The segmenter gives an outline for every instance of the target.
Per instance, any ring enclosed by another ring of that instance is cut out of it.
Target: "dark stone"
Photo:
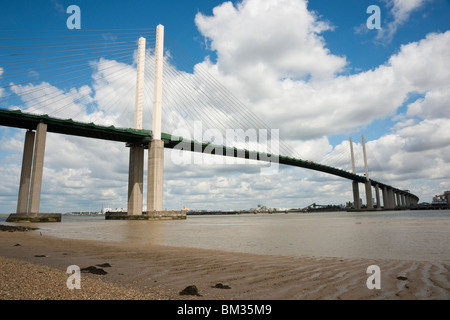
[[[104,264],[100,264],[96,265],[96,266],[104,268],[107,267],[113,267],[108,263],[102,263]]]
[[[191,285],[189,286],[188,286],[179,293],[181,295],[192,295],[201,296],[198,291],[198,289],[195,285]]]
[[[0,225],[0,231],[6,231],[10,232],[21,231],[23,232],[32,230],[36,230],[39,228],[35,228],[24,226],[16,226],[4,225]]]
[[[22,246],[20,244],[16,244],[13,246]]]
[[[34,257],[46,257],[46,255],[34,255]]]
[[[6,222],[61,222],[61,213],[39,213],[35,214],[10,214],[6,220]]]
[[[149,212],[145,212],[141,215],[128,215],[127,212],[105,212],[105,220],[151,220],[149,221],[158,220],[186,220],[186,211],[151,211]]]
[[[94,266],[90,266],[85,268],[83,268],[79,270],[83,273],[90,273],[99,275],[103,275],[107,274],[107,272],[100,268],[98,268]]]
[[[400,280],[407,280],[407,277],[405,276],[397,276],[397,279]]]
[[[231,287],[227,285],[223,285],[222,283],[217,283],[216,285],[211,288],[227,289],[231,289]]]

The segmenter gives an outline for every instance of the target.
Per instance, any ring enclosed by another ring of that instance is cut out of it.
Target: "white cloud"
[[[54,134],[48,134],[46,148],[43,187],[43,208],[53,205],[63,211],[80,209],[81,203],[92,210],[100,210],[102,204],[117,207],[126,206],[126,189],[128,178],[128,150],[123,143]],[[46,201],[48,196],[59,203],[51,204],[52,202]]]
[[[267,76],[278,78],[294,77],[304,78],[310,76],[314,78],[329,77],[342,70],[346,64],[345,58],[332,55],[326,47],[323,39],[319,34],[331,29],[330,25],[317,19],[312,13],[307,10],[306,2],[289,0],[246,0],[234,7],[231,2],[226,2],[213,9],[213,16],[208,17],[200,13],[196,16],[195,20],[200,32],[211,41],[211,49],[217,50],[219,70],[226,75],[239,73],[242,77],[252,72],[259,76],[264,74],[263,80]]]
[[[85,109],[83,103],[90,102],[90,98],[86,96],[92,91],[88,86],[84,86],[78,89],[71,88],[67,93],[46,82],[39,83],[41,84],[13,85],[10,88],[13,93],[20,97],[24,104],[20,109],[39,114],[48,114],[65,117],[83,113]],[[80,99],[83,101],[78,101]]]
[[[353,131],[378,119],[394,116],[411,94],[420,93],[425,97],[410,104],[403,121],[395,126],[392,134],[388,133],[377,140],[368,142],[370,169],[376,177],[400,187],[409,189],[428,198],[436,191],[430,182],[422,179],[432,178],[439,182],[450,174],[449,160],[450,147],[446,137],[450,135],[447,128],[450,74],[450,31],[428,35],[425,39],[405,45],[383,65],[371,70],[348,76],[335,75],[338,69],[328,77],[305,79],[305,70],[291,68],[292,74],[284,74],[275,58],[260,57],[251,47],[259,48],[261,43],[252,41],[250,34],[232,39],[236,31],[229,26],[242,24],[240,15],[251,9],[252,1],[245,1],[235,9],[231,4],[214,12],[212,17],[198,16],[196,20],[200,30],[210,40],[212,49],[217,50],[217,65],[204,64],[214,76],[218,77],[251,106],[253,110],[264,119],[270,119],[270,126],[281,128],[282,136],[307,159],[326,159],[328,164],[349,169],[350,161],[347,141],[333,148],[323,136]],[[399,1],[392,4],[396,22],[390,27],[392,31],[406,21],[411,12],[423,5],[424,1],[407,3]],[[326,64],[328,57],[311,54],[310,59],[317,59],[309,71],[314,75],[314,66],[321,63]],[[270,15],[259,9],[257,21],[264,20]],[[277,29],[277,25],[269,18],[265,28]],[[232,60],[231,52],[238,52],[242,60]],[[359,156],[358,173],[363,174],[362,157]],[[290,25],[289,15],[276,17]],[[290,37],[299,39],[292,35],[296,29],[290,28]],[[362,154],[361,144],[354,151]],[[243,60],[249,67],[240,66]],[[250,25],[253,21],[247,18],[246,23]],[[415,115],[423,120],[409,118]],[[422,187],[423,183],[427,185],[426,192]],[[415,177],[416,181],[411,181],[411,177]]]
[[[424,98],[419,99],[412,103],[408,107],[407,116],[412,117],[417,116],[423,119],[429,119],[450,118],[449,106],[450,96],[450,86],[443,86],[436,89],[428,91]]]
[[[399,27],[407,23],[409,19],[411,14],[425,5],[429,0],[387,0],[387,7],[390,8],[390,13],[394,19],[390,22],[378,32],[377,39],[381,40],[384,42],[390,42],[393,38]]]
[[[391,57],[389,61],[395,72],[396,79],[408,85],[410,91],[414,91],[424,92],[441,87],[450,83],[450,61],[448,57],[450,56],[450,30],[442,33],[432,33],[427,35],[424,39],[401,46],[399,53]]]
[[[112,124],[123,127],[134,127],[134,119],[133,114],[134,110],[135,98],[136,69],[130,65],[112,60],[101,59],[91,64],[95,71],[93,75],[94,82],[93,87],[94,94],[93,98],[97,105],[97,111],[95,115],[90,115],[89,118],[95,120],[95,124],[110,125]]]
[[[450,81],[450,32],[429,35],[423,40],[405,45],[387,63],[372,70],[348,76],[335,74],[345,65],[345,58],[332,55],[326,48],[323,40],[318,33],[330,29],[307,11],[304,1],[249,1],[234,6],[228,2],[214,8],[212,16],[197,15],[196,22],[200,31],[210,42],[218,57],[216,65],[207,60],[201,65],[239,96],[261,119],[270,119],[269,124],[272,128],[280,128],[282,136],[289,139],[316,139],[326,135],[353,131],[376,120],[395,115],[396,111],[406,100],[411,92],[425,93]],[[326,73],[317,66],[326,66],[330,68]],[[303,68],[302,61],[308,61],[308,68]],[[290,68],[285,68],[282,61],[286,61]],[[274,46],[280,56],[273,54]],[[285,40],[278,43],[278,36]],[[291,55],[298,58],[290,61]],[[309,74],[311,79],[305,78]]]
[[[52,0],[52,4],[53,2],[54,7],[58,12],[59,13],[65,14],[66,13],[66,9],[62,4],[57,1],[59,0]]]
[[[414,192],[426,198],[436,191],[427,178],[431,178],[440,189],[450,174],[450,152],[448,112],[450,73],[450,32],[431,34],[419,41],[403,45],[385,64],[371,70],[351,75],[341,75],[347,60],[329,51],[321,34],[332,30],[331,26],[307,10],[306,2],[299,0],[261,1],[247,0],[234,6],[229,1],[215,8],[212,16],[196,15],[196,24],[218,56],[216,63],[206,59],[195,66],[193,73],[176,70],[168,58],[165,65],[164,130],[169,133],[193,120],[201,120],[205,130],[215,128],[234,128],[239,124],[233,113],[221,113],[219,125],[207,116],[220,112],[210,100],[183,113],[179,109],[188,107],[190,102],[202,99],[202,90],[211,92],[210,99],[221,96],[201,81],[201,73],[206,71],[222,83],[271,127],[281,129],[281,138],[306,159],[324,159],[329,164],[349,170],[351,165],[348,140],[332,147],[326,135],[346,134],[378,119],[394,116],[412,93],[419,93],[423,97],[411,103],[391,132],[367,144],[370,174],[376,179]],[[172,208],[189,207],[246,208],[261,203],[278,207],[306,205],[323,201],[323,194],[327,194],[330,202],[342,203],[352,199],[350,183],[339,178],[298,168],[282,168],[276,176],[260,176],[260,166],[238,164],[230,165],[176,165],[170,161],[170,151],[166,149],[165,182],[165,205]],[[49,134],[45,162],[43,205],[60,201],[60,210],[81,201],[97,205],[126,206],[128,159],[128,150],[123,144]],[[92,85],[64,91],[46,83],[10,88],[23,97],[22,110],[31,105],[42,107],[39,112],[51,114],[56,111],[80,121],[127,127],[132,127],[134,106],[136,73],[134,65],[128,65],[111,60],[101,59],[92,63],[94,72]],[[153,75],[150,66],[146,72],[146,84],[144,104],[144,128],[150,129],[151,119],[147,111],[152,109]],[[16,186],[20,164],[1,171],[2,176]],[[15,142],[0,145],[0,151],[21,154],[21,147]],[[355,151],[358,155],[358,173],[363,174],[361,144],[355,144]],[[36,89],[32,94],[24,95],[25,90]],[[46,197],[53,194],[51,203]],[[148,51],[148,64],[152,60]]]

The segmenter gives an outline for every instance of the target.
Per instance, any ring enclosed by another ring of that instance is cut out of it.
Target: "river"
[[[141,242],[162,245],[210,249],[251,253],[296,256],[353,257],[426,261],[450,261],[450,210],[391,211],[350,213],[344,212],[272,214],[260,214],[187,216],[187,220],[161,221],[121,221],[105,220],[103,216],[75,216],[63,215],[62,223],[43,223],[32,225],[40,228],[41,233],[61,238],[86,239],[91,240]],[[4,223],[6,217],[0,217],[0,223]]]

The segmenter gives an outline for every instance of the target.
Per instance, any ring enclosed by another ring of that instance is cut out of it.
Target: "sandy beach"
[[[450,262],[429,261],[379,260],[356,258],[349,259],[325,257],[297,257],[262,255],[118,242],[107,242],[54,238],[34,229],[34,231],[0,231],[0,299],[8,300],[21,299],[93,300],[114,299],[143,299],[158,300],[196,299],[219,300],[223,299],[264,300],[423,300],[450,300]],[[68,290],[66,283],[69,276],[66,272],[69,265],[76,265],[82,268],[95,266],[107,274],[81,273],[81,289]],[[370,265],[379,265],[381,289],[368,289],[366,282],[370,275],[366,271]],[[179,295],[180,291],[190,285],[196,285],[200,295]]]

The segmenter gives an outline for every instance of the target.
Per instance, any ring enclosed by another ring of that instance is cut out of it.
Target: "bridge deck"
[[[47,115],[38,115],[25,113],[18,110],[10,110],[0,109],[0,125],[31,130],[35,130],[38,123],[42,122],[48,125],[47,131],[55,133],[78,136],[114,141],[132,143],[137,143],[145,141],[151,141],[151,131],[119,128],[115,128],[114,126],[101,126],[90,123],[85,123],[74,121],[71,119],[61,119],[50,117]]]
[[[140,130],[124,128],[117,128],[113,126],[102,126],[91,123],[85,123],[74,121],[71,119],[60,119],[43,115],[37,115],[25,113],[18,110],[10,110],[0,109],[0,125],[31,130],[35,130],[38,123],[43,122],[48,125],[48,132],[99,139],[122,142],[132,145],[140,144],[147,147],[152,138],[152,131],[148,130]],[[213,144],[189,140],[162,133],[162,139],[165,143],[165,148],[176,148],[188,151],[197,152],[205,152],[240,158],[251,159],[262,161],[272,161],[276,158],[279,164],[304,168],[326,173],[362,183],[366,182],[365,177],[337,168],[320,164],[310,161],[285,156],[281,156],[253,151],[214,145]],[[407,192],[377,181],[370,179],[372,186],[386,187],[392,189],[397,193],[406,194],[418,200],[418,197]]]

